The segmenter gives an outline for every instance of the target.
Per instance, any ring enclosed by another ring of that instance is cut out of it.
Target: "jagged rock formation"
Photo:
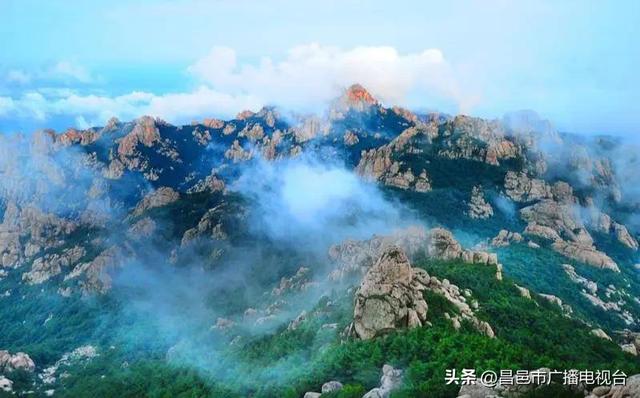
[[[106,293],[111,287],[112,280],[108,272],[120,266],[123,257],[121,250],[114,246],[104,250],[92,260],[88,262],[77,264],[74,268],[64,279],[65,281],[77,281],[80,291],[86,294],[95,293]]]
[[[59,253],[47,254],[34,260],[30,271],[23,274],[21,279],[30,284],[40,284],[61,273],[63,269],[67,269],[80,260],[86,253],[85,249],[80,246],[74,246]]]
[[[519,243],[523,241],[523,238],[521,234],[517,232],[513,232],[503,229],[499,231],[497,236],[492,239],[491,245],[495,247],[504,247],[509,246],[512,242]]]
[[[636,374],[628,377],[623,385],[609,386],[599,386],[594,388],[584,396],[587,398],[635,398],[640,397],[640,374]]]
[[[392,366],[385,364],[382,369],[382,375],[380,381],[380,386],[373,389],[366,393],[362,398],[388,398],[395,389],[399,388],[402,382],[403,373],[402,370],[393,368]]]
[[[546,294],[540,293],[539,296],[549,302],[558,306],[562,311],[565,315],[569,316],[573,313],[573,309],[567,304],[564,304],[562,300],[558,297],[554,295],[550,294]]]
[[[493,216],[494,212],[492,206],[485,200],[484,193],[481,186],[474,186],[472,190],[471,197],[468,206],[468,214],[470,218],[477,219],[485,219]]]
[[[127,234],[135,239],[146,238],[151,236],[155,233],[157,229],[157,225],[155,221],[148,217],[144,217],[137,221],[130,227]]]
[[[563,264],[562,266],[565,272],[573,282],[578,284],[582,286],[586,291],[592,294],[596,293],[598,289],[597,283],[589,280],[577,274],[574,267],[568,264]]]
[[[13,381],[4,376],[0,375],[0,390],[9,393],[11,393],[13,389]]]
[[[523,376],[519,378],[519,382],[515,384],[514,380],[499,382],[492,387],[477,383],[462,385],[458,393],[458,398],[516,398],[525,396],[542,387],[546,387],[548,384],[545,380],[552,380],[549,384],[558,382],[552,379],[551,369],[547,368],[539,368],[529,372],[528,376]],[[583,383],[579,383],[571,388],[573,392],[580,393],[586,392],[586,385]]]
[[[520,212],[521,216],[528,224],[525,230],[526,234],[537,236],[552,241],[552,248],[558,252],[568,257],[600,268],[604,268],[619,272],[617,264],[606,254],[596,249],[593,243],[593,239],[583,224],[572,205],[561,203],[549,199],[540,201],[533,205],[523,208]]]
[[[600,328],[596,328],[598,329],[592,329],[591,332],[594,336],[607,340],[612,341],[611,337],[603,330]]]
[[[461,293],[458,287],[445,280],[441,281],[437,278],[429,276],[423,269],[411,267],[408,257],[400,248],[392,246],[385,250],[374,266],[369,269],[356,293],[354,316],[352,327],[353,333],[361,339],[369,339],[389,332],[399,328],[407,328],[420,327],[425,323],[428,305],[423,296],[424,291],[429,290],[441,295],[455,306],[460,311],[452,319],[453,325],[459,327],[462,320],[468,320],[481,332],[491,337],[495,336],[493,331],[488,323],[477,319],[467,300]]]
[[[133,211],[133,216],[138,216],[142,215],[146,211],[155,208],[165,206],[178,200],[180,197],[179,193],[175,191],[169,187],[162,187],[148,194],[138,203]]]
[[[537,200],[552,198],[552,194],[549,186],[542,180],[529,178],[526,173],[520,172],[508,171],[505,177],[504,187],[506,195],[513,200],[517,202],[529,202]]]
[[[17,370],[28,372],[33,372],[35,369],[35,364],[28,354],[21,352],[11,355],[8,351],[0,350],[0,373],[7,373],[12,371]]]
[[[363,151],[360,161],[356,168],[357,173],[362,176],[370,179],[378,181],[386,185],[407,190],[413,190],[417,192],[427,192],[431,190],[431,182],[426,170],[422,169],[416,177],[411,168],[404,167],[402,162],[392,160],[392,146],[386,146],[379,149],[367,151]]]
[[[355,334],[361,339],[369,339],[388,332],[398,328],[409,328],[421,326],[426,319],[427,304],[422,296],[422,292],[429,283],[429,277],[425,271],[412,268],[406,255],[398,247],[391,247],[385,251],[375,265],[369,270],[356,294],[356,300],[353,323]]]
[[[278,286],[272,290],[272,296],[281,296],[290,293],[304,291],[310,288],[319,285],[311,280],[311,269],[306,267],[300,267],[293,276],[281,278]]]
[[[77,228],[77,224],[59,217],[53,214],[48,214],[33,206],[20,207],[14,202],[9,202],[6,207],[3,220],[0,226],[0,266],[8,268],[18,268],[26,261],[44,250],[59,247],[64,243],[63,237],[69,234]]]
[[[388,236],[375,236],[369,240],[361,241],[348,240],[333,246],[329,249],[329,257],[337,266],[335,270],[331,272],[330,278],[336,280],[351,275],[363,275],[386,249],[392,246],[398,246],[411,258],[421,255],[431,258],[442,260],[460,260],[467,263],[498,266],[497,254],[482,251],[464,250],[451,232],[443,228],[434,228],[428,231],[422,227],[412,226],[403,230],[399,230]]]

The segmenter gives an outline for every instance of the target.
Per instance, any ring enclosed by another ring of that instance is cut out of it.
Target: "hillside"
[[[446,370],[584,369],[622,371],[629,376],[640,373],[640,291],[638,151],[622,139],[603,136],[587,137],[555,131],[548,122],[528,113],[511,114],[498,121],[462,115],[422,114],[380,103],[361,85],[353,85],[321,115],[298,115],[274,108],[240,112],[233,120],[207,119],[179,127],[147,116],[126,123],[112,118],[104,127],[0,136],[0,387],[7,396],[236,397],[483,397],[489,393],[502,397],[584,397],[601,383],[531,385],[521,390],[499,385],[488,392],[445,382]],[[616,397],[640,392],[633,382],[624,387],[601,386],[597,396]]]

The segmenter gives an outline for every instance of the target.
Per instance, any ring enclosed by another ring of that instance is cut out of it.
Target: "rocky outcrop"
[[[612,220],[610,216],[602,212],[593,205],[591,202],[590,206],[586,208],[586,213],[589,225],[594,230],[606,234],[613,234],[618,241],[618,242],[632,250],[638,250],[638,242],[631,234],[625,226]]]
[[[468,214],[470,218],[477,219],[485,219],[493,216],[494,212],[492,207],[485,199],[483,190],[481,186],[474,186],[471,194],[471,198],[468,204]]]
[[[577,274],[574,267],[568,264],[563,264],[562,266],[565,272],[572,281],[582,286],[585,290],[591,294],[595,294],[598,289],[597,283],[589,280]]]
[[[549,302],[558,306],[562,311],[565,315],[569,315],[573,313],[573,309],[567,304],[564,304],[562,300],[558,297],[554,295],[548,294],[544,294],[540,293],[539,296]]]
[[[500,165],[502,161],[515,158],[521,156],[521,149],[506,133],[501,123],[497,121],[490,121],[463,115],[459,115],[450,120],[446,121],[439,126],[440,134],[443,144],[437,153],[439,156],[451,159],[466,159],[479,161],[494,165]]]
[[[399,247],[412,259],[420,255],[439,260],[458,260],[468,263],[498,266],[498,259],[496,254],[483,251],[464,250],[451,232],[443,228],[435,228],[428,230],[418,226],[412,226],[387,236],[374,235],[372,239],[361,241],[347,240],[337,245],[333,245],[329,250],[329,257],[336,264],[336,268],[331,273],[330,278],[334,280],[340,279],[350,275],[363,275],[388,247],[395,246]]]
[[[18,370],[27,372],[32,373],[35,369],[35,365],[34,361],[30,358],[28,354],[21,352],[12,355],[8,351],[0,350],[0,373],[7,373]]]
[[[225,184],[223,180],[219,178],[213,171],[212,173],[197,183],[192,187],[187,190],[187,193],[214,192],[224,192],[225,188]]]
[[[226,159],[230,159],[233,163],[237,163],[249,160],[253,157],[253,153],[249,150],[247,150],[241,146],[239,140],[234,140],[231,146],[226,150],[224,155]]]
[[[133,212],[133,216],[139,216],[148,210],[155,208],[162,207],[179,200],[180,196],[176,191],[169,187],[161,187],[156,190],[146,195],[136,206]]]
[[[599,268],[608,269],[619,273],[620,271],[617,265],[609,256],[602,252],[598,251],[595,247],[582,245],[571,242],[566,242],[559,240],[561,241],[556,241],[552,244],[552,248],[558,252],[570,258]]]
[[[364,87],[359,84],[354,84],[347,88],[342,96],[333,102],[329,112],[329,120],[341,120],[345,118],[348,112],[353,111],[360,112],[364,112],[375,106],[378,106],[378,102]]]
[[[553,196],[551,189],[547,183],[542,180],[531,178],[524,172],[508,171],[505,177],[504,186],[505,192],[508,197],[517,202],[529,202],[544,199],[548,199]]]
[[[640,373],[627,378],[624,385],[608,386],[595,387],[585,398],[636,398],[640,397]]]
[[[513,232],[503,229],[499,231],[497,236],[492,239],[491,245],[495,247],[504,247],[509,246],[512,242],[518,243],[522,242],[523,238],[521,234],[517,232]]]
[[[524,287],[523,287],[516,284],[513,286],[515,286],[521,296],[528,299],[531,299],[531,294],[530,290]]]
[[[134,239],[147,238],[151,236],[155,233],[157,229],[157,225],[155,221],[149,217],[144,217],[136,222],[130,227],[128,231],[128,235]]]
[[[222,202],[209,210],[203,215],[196,226],[187,230],[183,235],[181,242],[181,246],[184,247],[197,239],[206,238],[217,240],[225,240],[228,238],[228,234],[225,229],[224,222],[228,209],[226,207],[226,203]]]
[[[561,203],[551,200],[543,200],[535,204],[524,208],[520,212],[521,216],[528,224],[525,230],[525,234],[534,235],[552,241],[552,249],[568,257],[596,267],[608,269],[619,272],[617,264],[606,254],[597,250],[593,244],[593,239],[583,224],[573,205]]]
[[[61,273],[64,269],[68,269],[79,261],[86,253],[85,249],[79,245],[71,248],[66,249],[59,253],[47,254],[34,260],[30,271],[23,274],[22,276],[22,280],[30,284],[40,284]]]
[[[356,300],[353,327],[356,335],[362,339],[369,339],[389,332],[398,328],[409,328],[421,326],[426,319],[427,305],[422,294],[429,282],[428,276],[425,271],[412,268],[406,255],[402,250],[396,247],[392,247],[385,251],[373,267],[369,270],[356,294]]]
[[[0,391],[11,393],[13,390],[13,381],[4,376],[0,375]]]
[[[291,293],[305,291],[317,285],[317,283],[311,280],[311,269],[306,267],[300,267],[294,275],[290,277],[282,277],[278,286],[272,290],[272,296],[282,296]]]
[[[385,364],[382,369],[382,375],[380,381],[380,386],[373,389],[366,393],[362,398],[389,398],[392,392],[400,387],[402,382],[403,374],[402,370],[393,368],[391,365]]]
[[[77,227],[77,223],[63,219],[53,214],[46,213],[34,206],[28,205],[20,208],[15,202],[8,202],[5,209],[3,220],[0,226],[0,267],[15,268],[23,265],[25,261],[45,250],[59,247],[64,244],[64,237],[74,231]]]
[[[97,293],[106,293],[111,287],[112,280],[108,272],[120,266],[122,255],[121,250],[114,246],[103,251],[92,260],[88,262],[78,264],[74,268],[63,280],[68,281],[77,280],[80,289],[84,294]]]
[[[489,324],[476,318],[474,312],[459,288],[448,281],[429,276],[423,269],[411,267],[408,257],[399,247],[391,246],[385,250],[373,267],[369,269],[356,293],[354,316],[352,327],[354,334],[361,339],[370,339],[397,329],[419,327],[425,323],[428,306],[423,293],[426,289],[442,296],[456,307],[458,311],[451,319],[455,326],[459,327],[461,321],[468,321],[480,331],[490,337],[494,337],[494,333]]]
[[[591,334],[602,339],[612,341],[611,337],[603,330],[600,328],[596,328],[598,329],[593,329],[591,330]]]
[[[407,190],[412,190],[418,192],[427,192],[431,190],[431,181],[426,170],[422,169],[416,177],[411,168],[405,168],[402,162],[392,160],[392,146],[384,146],[380,148],[362,152],[360,160],[356,168],[356,172],[360,175],[366,178],[377,181],[385,185]]]

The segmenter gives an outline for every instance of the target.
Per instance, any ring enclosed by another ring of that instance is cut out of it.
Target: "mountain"
[[[296,397],[479,396],[523,397],[640,394],[631,376],[625,388],[585,382],[574,386],[532,384],[519,390],[502,384],[486,389],[444,383],[446,370],[557,369],[610,369],[639,374],[640,281],[638,248],[640,200],[636,190],[638,151],[622,139],[561,133],[529,111],[489,120],[462,115],[422,114],[382,104],[360,85],[353,85],[321,115],[293,115],[272,107],[241,112],[232,120],[207,119],[179,127],[147,116],[126,123],[113,119],[103,127],[0,137],[0,350],[0,387],[9,394],[48,396],[209,396]]]

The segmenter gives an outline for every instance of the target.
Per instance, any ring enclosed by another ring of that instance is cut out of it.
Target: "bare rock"
[[[402,382],[403,373],[401,370],[393,368],[392,366],[385,364],[382,370],[382,376],[380,380],[380,386],[371,390],[364,395],[363,398],[389,398],[392,392],[398,388],[399,388]]]
[[[506,173],[504,185],[505,192],[511,199],[517,202],[527,202],[552,198],[553,194],[551,189],[546,182],[542,180],[529,178],[526,173],[510,171]]]
[[[481,186],[474,186],[472,190],[471,197],[468,206],[468,214],[470,218],[477,219],[485,219],[491,217],[494,213],[493,209],[489,203],[485,199],[483,190]]]
[[[338,381],[330,381],[323,384],[321,390],[322,394],[329,393],[336,391],[337,391],[343,388],[343,384]]]
[[[0,391],[11,393],[13,390],[13,381],[12,381],[4,376],[0,375]]]
[[[414,327],[421,326],[422,322],[426,320],[427,304],[422,296],[423,287],[418,280],[414,281],[414,272],[405,253],[397,247],[392,247],[385,251],[375,265],[369,270],[356,294],[356,301],[354,313],[354,328],[356,335],[362,339],[369,339],[391,331],[397,328],[405,328],[410,326],[410,320]]]
[[[31,373],[35,370],[35,364],[28,354],[21,352],[11,355],[8,351],[0,350],[0,372],[10,372],[16,370],[24,371]]]
[[[627,378],[625,385],[619,386],[612,386],[609,391],[602,397],[609,398],[640,398],[640,375],[636,374]]]
[[[22,280],[30,284],[40,284],[61,273],[65,269],[69,268],[80,260],[86,253],[85,248],[78,246],[76,246],[71,248],[63,250],[61,253],[47,254],[34,260],[31,270],[22,275]]]
[[[133,212],[133,216],[139,216],[146,211],[150,209],[165,206],[176,201],[180,198],[180,195],[170,187],[162,187],[145,196],[137,205]]]
[[[526,298],[531,299],[531,294],[529,290],[529,289],[526,288],[518,285],[516,284],[515,286],[518,290],[521,296]]]
[[[605,332],[600,328],[596,328],[598,329],[592,329],[591,332],[594,336],[607,340],[612,341],[611,337]]]
[[[517,232],[512,232],[503,229],[499,231],[497,236],[492,239],[491,245],[495,247],[504,247],[509,246],[513,242],[517,243],[522,242],[523,238],[521,234]]]
[[[136,222],[129,228],[128,232],[129,236],[137,239],[142,238],[147,238],[151,236],[156,232],[157,226],[155,221],[149,217],[144,217]]]

